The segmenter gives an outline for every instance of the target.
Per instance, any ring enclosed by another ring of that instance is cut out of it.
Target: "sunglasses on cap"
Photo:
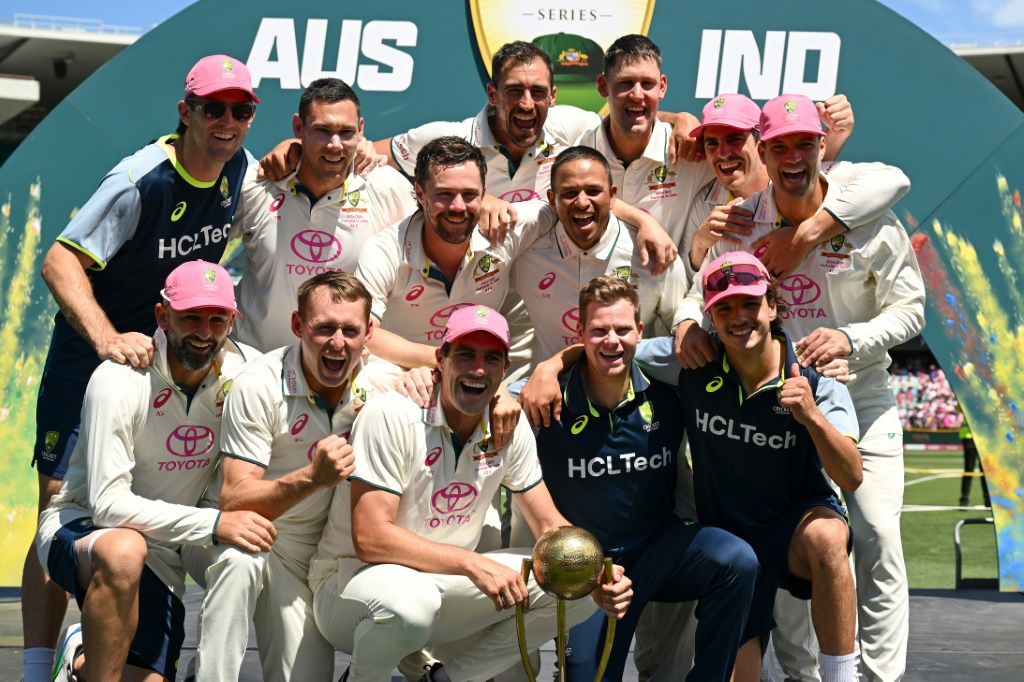
[[[760,281],[768,282],[768,277],[758,268],[754,265],[741,263],[733,265],[727,265],[707,275],[704,282],[705,292],[723,292],[729,287],[731,282],[735,282],[738,286],[746,286],[754,284]]]
[[[201,113],[209,120],[216,120],[222,118],[230,107],[233,118],[237,121],[246,122],[254,116],[255,106],[252,102],[240,103],[229,103],[213,100],[206,100],[190,96],[186,102],[192,109]]]

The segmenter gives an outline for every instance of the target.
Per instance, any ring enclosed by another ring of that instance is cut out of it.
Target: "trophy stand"
[[[579,527],[567,526],[546,532],[535,545],[532,558],[523,559],[522,574],[524,582],[528,584],[531,572],[543,591],[556,598],[556,641],[560,682],[565,682],[566,676],[565,652],[568,635],[565,620],[565,601],[587,597],[597,584],[603,574],[607,583],[613,582],[613,562],[609,557],[602,558],[603,550],[593,535]],[[521,603],[516,605],[516,628],[521,656],[529,682],[537,682],[530,663],[526,639],[523,607]],[[595,680],[600,682],[609,661],[617,620],[608,617],[605,641]]]

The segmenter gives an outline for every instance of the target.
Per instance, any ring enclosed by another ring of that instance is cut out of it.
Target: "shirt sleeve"
[[[910,190],[910,180],[900,169],[881,163],[862,163],[836,162],[825,170],[829,182],[835,182],[842,188],[840,192],[826,199],[823,208],[849,229],[871,223],[881,217]]]
[[[241,190],[239,194],[239,201],[232,218],[229,240],[241,237],[252,230],[256,223],[253,215],[259,203],[258,198],[265,190],[265,183],[257,178],[257,166],[252,163],[245,173]]]
[[[846,386],[830,377],[820,377],[815,394],[815,400],[816,404],[829,423],[842,435],[858,441],[860,436],[859,425],[851,396]]]
[[[143,419],[142,411],[150,404],[144,387],[151,381],[148,376],[109,362],[97,369],[88,385],[82,412],[79,447],[85,447],[88,482],[88,500],[95,524],[100,527],[121,527],[134,529],[154,540],[176,544],[207,544],[211,542],[219,512],[215,509],[201,509],[138,496],[132,490],[136,437]]]
[[[352,434],[352,443],[355,459],[355,471],[349,478],[359,480],[369,485],[402,496],[408,479],[409,452],[409,437],[407,425],[402,423],[405,411],[396,407],[396,401],[390,396],[383,396],[369,402],[359,413],[353,425]]]
[[[222,425],[222,454],[257,465],[265,469],[269,467],[274,436],[278,429],[279,411],[276,402],[263,377],[256,371],[247,371],[240,374],[234,381],[225,401]]]
[[[638,346],[634,360],[648,377],[673,386],[678,385],[680,366],[674,351],[674,338],[667,336],[648,339],[642,339]]]
[[[388,301],[396,283],[397,273],[397,264],[394,252],[397,248],[396,242],[398,237],[397,226],[392,226],[367,241],[362,250],[354,275],[364,284],[371,296],[371,313],[378,321],[382,320],[386,312]]]
[[[542,479],[542,474],[537,449],[536,440],[526,420],[521,418],[516,426],[511,443],[506,450],[506,465],[502,485],[514,493],[521,493],[526,491],[540,483]]]
[[[908,236],[899,221],[890,213],[885,226],[870,240],[870,275],[875,285],[875,300],[879,313],[868,321],[841,326],[840,330],[848,335],[854,351],[849,357],[851,373],[874,362],[882,361],[889,349],[902,343],[920,333],[924,325],[925,290],[921,273]]]
[[[96,262],[99,269],[103,269],[109,261],[127,241],[134,236],[141,214],[141,199],[137,188],[131,176],[131,169],[141,152],[123,160],[104,177],[96,191],[56,239],[88,255]]]
[[[458,122],[444,121],[437,121],[414,128],[405,133],[393,137],[391,143],[391,151],[393,157],[403,173],[411,179],[414,175],[417,155],[424,145],[437,138],[447,135],[458,135],[464,137],[457,129],[462,125]]]
[[[546,234],[553,229],[558,220],[556,212],[546,202],[538,200],[516,203],[517,217],[517,222],[506,234],[505,246],[513,260],[515,258],[533,245],[539,237]]]
[[[689,319],[690,312],[685,303],[690,289],[691,279],[681,258],[677,256],[675,262],[657,279],[661,292],[659,307],[659,316],[666,328],[672,331],[683,321]]]
[[[367,181],[380,189],[379,195],[383,201],[382,212],[383,219],[377,227],[379,231],[404,219],[418,210],[418,206],[411,183],[397,171],[389,167],[375,169],[367,176]]]
[[[549,109],[546,125],[557,137],[555,141],[567,146],[574,144],[585,132],[601,124],[602,118],[596,113],[570,105],[557,105]]]

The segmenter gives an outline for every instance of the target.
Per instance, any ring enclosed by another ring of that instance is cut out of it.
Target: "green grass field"
[[[963,461],[960,451],[912,451],[905,454],[905,496],[901,527],[904,552],[911,589],[950,589],[955,587],[955,557],[952,531],[960,519],[991,517],[989,509],[958,509]],[[988,525],[963,526],[961,533],[964,578],[997,578],[998,572],[994,526]],[[970,505],[984,504],[980,481],[976,477],[971,486]]]

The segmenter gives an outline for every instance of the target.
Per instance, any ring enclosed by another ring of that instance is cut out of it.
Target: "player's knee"
[[[720,568],[724,572],[732,577],[736,581],[753,586],[759,569],[759,564],[755,553],[748,543],[731,534],[720,530],[720,537],[716,538],[715,548],[711,558]]]
[[[391,643],[398,650],[411,651],[421,648],[430,636],[439,616],[441,605],[441,596],[435,589],[416,591],[404,591],[388,604],[384,604],[372,615],[376,623],[388,628]]]
[[[835,518],[818,518],[803,525],[794,536],[798,556],[804,557],[812,572],[816,569],[836,570],[840,568],[848,568],[848,556],[847,549],[849,538],[849,528],[844,520]]]
[[[248,553],[233,547],[226,547],[215,559],[205,571],[205,576],[208,586],[227,581],[240,586],[244,586],[259,591],[263,586],[264,567],[266,562],[265,555]]]
[[[144,568],[147,555],[147,547],[144,537],[136,531],[129,529],[115,529],[96,539],[89,554],[90,567],[94,577],[98,577],[105,583],[113,587],[137,588]],[[86,536],[85,541],[90,541]]]

